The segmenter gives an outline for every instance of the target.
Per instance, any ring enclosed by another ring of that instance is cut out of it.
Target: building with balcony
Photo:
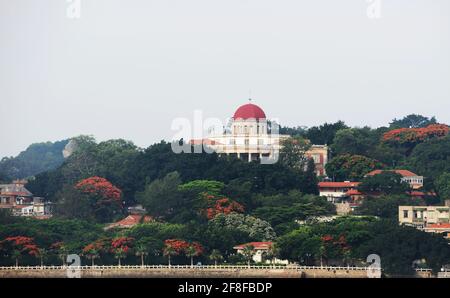
[[[12,215],[19,216],[27,216],[40,217],[42,218],[51,216],[51,203],[45,201],[45,199],[41,197],[34,197],[32,193],[25,188],[26,181],[22,180],[16,180],[9,184],[0,184],[0,209],[7,209],[11,211]]]

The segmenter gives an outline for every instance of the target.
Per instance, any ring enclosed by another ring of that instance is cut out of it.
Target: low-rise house
[[[360,182],[355,182],[345,181],[343,182],[320,182],[318,184],[320,196],[324,196],[327,197],[328,201],[334,203],[342,202],[343,201],[347,201],[353,197],[351,196],[363,196],[357,189]]]
[[[26,180],[16,180],[9,184],[0,184],[0,209],[7,209],[11,210],[12,214],[16,216],[30,216],[44,218],[51,216],[51,202],[46,202],[44,198],[40,197],[34,197],[32,193],[25,188]]]
[[[399,206],[399,222],[400,224],[412,226],[424,231],[429,232],[443,234],[444,238],[450,239],[450,206]]]
[[[419,227],[424,227],[429,224],[450,223],[450,206],[399,206],[399,223]]]
[[[365,175],[366,177],[369,176],[373,176],[387,171],[390,172],[394,172],[401,175],[402,177],[402,181],[407,182],[413,190],[419,189],[423,187],[423,185],[424,177],[416,174],[408,170],[374,170]]]
[[[272,242],[251,242],[249,243],[241,244],[234,247],[232,248],[236,250],[238,254],[242,254],[246,246],[252,246],[254,250],[254,254],[252,258],[255,263],[260,263],[264,262],[269,264],[273,261],[264,257],[265,253],[268,252],[273,244]],[[279,264],[287,264],[290,262],[287,260],[282,260],[275,258],[272,263]]]

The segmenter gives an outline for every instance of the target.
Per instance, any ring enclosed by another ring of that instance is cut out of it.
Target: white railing
[[[251,265],[252,266],[244,265],[193,265],[195,266],[187,265],[143,265],[145,266],[137,265],[99,265],[89,266],[84,266],[9,266],[0,267],[0,271],[5,270],[65,270],[69,269],[72,270],[76,269],[83,270],[111,270],[130,269],[139,270],[146,269],[144,270],[155,269],[185,269],[208,270],[220,269],[231,270],[254,269],[265,270],[295,270],[299,271],[306,270],[326,270],[330,271],[337,270],[368,270],[370,267],[334,266],[298,266],[292,265],[286,266],[274,265],[276,266],[268,265],[263,265],[259,266]]]

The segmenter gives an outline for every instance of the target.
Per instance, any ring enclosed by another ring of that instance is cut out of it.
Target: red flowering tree
[[[82,255],[91,260],[91,265],[94,266],[94,259],[99,258],[101,253],[107,251],[108,251],[109,246],[108,244],[110,243],[107,243],[108,239],[100,239],[85,246],[82,251]]]
[[[4,256],[10,257],[15,260],[16,267],[18,267],[19,261],[22,257],[27,255],[37,257],[40,255],[38,246],[34,242],[33,238],[22,236],[15,236],[13,237],[8,237],[1,241],[0,242],[0,250]]]
[[[125,258],[130,251],[133,246],[134,242],[134,238],[130,237],[120,237],[113,239],[111,242],[111,251],[118,260],[118,265],[121,266],[121,259]]]
[[[103,222],[107,222],[112,220],[116,214],[120,212],[123,207],[122,202],[122,193],[120,189],[115,186],[105,178],[95,176],[82,180],[75,185],[75,189],[89,196],[91,203],[95,216],[99,221]]]
[[[204,250],[201,244],[197,242],[188,242],[184,240],[176,239],[167,239],[164,243],[163,254],[168,257],[169,266],[171,266],[171,257],[184,254],[191,259],[191,266],[193,266],[193,257],[198,256],[202,254]]]
[[[182,254],[189,245],[189,243],[183,240],[175,239],[168,239],[164,241],[163,255],[167,257],[168,257],[168,262],[169,268],[171,265],[171,257],[174,256]]]
[[[337,237],[332,236],[327,234],[321,237],[322,244],[320,248],[321,266],[322,266],[322,257],[331,258],[343,258],[346,263],[350,258],[351,252],[351,248],[347,241],[345,236],[341,235]]]
[[[449,132],[449,127],[444,124],[432,124],[422,128],[402,128],[391,130],[383,134],[382,139],[383,142],[409,147],[413,147],[417,144],[433,138],[446,136]]]
[[[51,252],[54,254],[58,255],[58,256],[62,261],[64,267],[66,264],[66,258],[69,253],[68,249],[64,242],[60,241],[52,244],[51,244],[50,248],[50,252]]]
[[[218,197],[214,195],[208,194],[204,196],[207,202],[206,215],[207,219],[213,219],[216,215],[221,213],[225,214],[229,214],[233,212],[239,213],[243,213],[245,209],[243,205],[237,202],[225,197]]]

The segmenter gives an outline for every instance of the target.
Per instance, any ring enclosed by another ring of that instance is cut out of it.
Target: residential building
[[[232,248],[236,250],[238,254],[242,254],[245,247],[250,245],[252,246],[254,250],[253,261],[256,263],[260,263],[264,262],[267,263],[271,263],[272,261],[272,260],[266,259],[263,255],[270,249],[273,244],[272,242],[251,242],[249,243],[241,244],[234,247]],[[275,264],[287,264],[290,263],[286,260],[282,260],[275,258],[273,261]]]
[[[319,182],[318,186],[319,188],[319,192],[320,196],[327,197],[328,201],[334,203],[339,203],[345,201],[357,201],[362,198],[362,194],[356,189],[361,182],[355,182],[345,181],[343,182]]]
[[[450,206],[399,206],[399,213],[398,215],[400,224],[412,226],[424,231],[429,232],[442,234],[445,238],[450,239]]]
[[[31,216],[41,218],[47,218],[51,216],[51,202],[46,202],[44,198],[40,197],[34,197],[32,193],[25,188],[26,180],[16,180],[9,184],[0,184],[0,209],[7,209],[11,210],[12,214],[16,216]]]
[[[423,187],[423,183],[424,177],[416,174],[408,170],[375,170],[370,172],[365,176],[373,176],[387,171],[390,172],[394,172],[401,175],[402,177],[402,181],[406,182],[410,185],[413,190],[419,189]]]

